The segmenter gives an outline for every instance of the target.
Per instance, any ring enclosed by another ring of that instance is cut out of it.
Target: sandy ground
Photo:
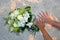
[[[20,8],[18,7],[22,8],[27,5],[29,5],[33,8],[31,10],[33,14],[37,16],[37,13],[38,15],[41,10],[46,11],[47,11],[52,14],[53,14],[53,16],[57,17],[60,21],[60,0],[0,0],[0,40],[29,40],[29,36],[31,35],[27,30],[22,34],[21,35],[17,35],[14,33],[9,32],[8,27],[9,26],[5,26],[4,23],[5,22],[3,18],[3,17],[7,17],[8,15],[9,10],[13,10],[15,8]],[[57,29],[53,27],[46,26],[47,31],[51,37],[55,40],[60,40],[60,30]],[[44,40],[43,36],[42,36],[41,32],[37,32],[35,36],[35,40]]]

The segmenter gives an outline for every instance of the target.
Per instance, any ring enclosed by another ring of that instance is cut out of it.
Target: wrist
[[[50,20],[46,23],[51,24],[55,23],[54,22],[53,20]]]
[[[41,31],[44,31],[45,30],[45,26],[44,28],[40,28]]]

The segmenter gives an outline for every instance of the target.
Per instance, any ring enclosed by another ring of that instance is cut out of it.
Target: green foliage
[[[30,18],[28,18],[28,22],[31,22],[32,18],[32,13],[29,11],[28,11]]]
[[[20,32],[20,28],[18,27],[14,27],[14,29],[13,30],[17,32]]]
[[[31,9],[31,7],[30,6],[26,6],[25,9],[26,11],[30,11]]]
[[[28,22],[31,22],[32,18],[32,16],[31,14],[29,19],[28,17]]]
[[[12,18],[8,17],[3,19],[5,20],[5,24],[8,24],[8,21]]]
[[[39,28],[35,25],[33,25],[31,29],[34,31],[38,32],[39,30]]]
[[[19,11],[19,14],[22,14],[26,11],[23,9],[18,8],[17,10]]]
[[[17,24],[19,20],[16,18],[14,20]]]
[[[20,32],[24,32],[25,28],[26,27],[19,27],[21,28],[20,31]]]

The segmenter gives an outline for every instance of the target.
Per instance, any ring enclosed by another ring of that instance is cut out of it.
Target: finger
[[[41,12],[39,16],[38,14],[39,19],[41,19],[44,23],[45,17],[43,16],[41,16]]]
[[[38,14],[41,16],[44,17],[43,14],[43,12]]]
[[[46,17],[45,12],[41,11],[42,12],[41,15],[42,17]]]
[[[42,10],[41,12],[44,14],[44,12]]]
[[[46,10],[46,14],[49,15],[49,14]]]
[[[39,20],[40,19],[42,19],[44,18],[40,15],[38,15]]]
[[[42,12],[44,17],[47,17],[48,15],[47,10],[46,12],[40,11]]]
[[[40,17],[44,17],[43,13],[39,13],[38,17],[39,16]]]
[[[47,17],[47,18],[52,19],[53,19],[51,15],[52,14],[50,14],[47,12],[46,11]]]
[[[49,16],[49,15],[47,11],[45,13],[46,18],[47,17]]]
[[[42,18],[39,14],[38,17],[38,21],[42,20]]]
[[[41,19],[39,19],[40,23],[42,23],[44,21]]]
[[[39,15],[39,17],[42,21],[43,20],[46,18],[43,16]]]

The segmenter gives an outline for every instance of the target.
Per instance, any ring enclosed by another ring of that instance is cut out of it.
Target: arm
[[[38,19],[37,20],[36,18],[35,23],[41,31],[45,40],[52,40],[52,39],[44,28],[45,28],[45,25],[42,20]]]
[[[59,22],[52,20],[48,22],[48,23],[57,28],[60,29],[60,22]]]
[[[52,40],[52,39],[49,35],[45,29],[41,30],[41,31],[45,40]]]
[[[59,29],[60,29],[60,22],[58,22],[52,19],[50,14],[46,12],[42,12],[42,14],[39,14],[42,16],[39,16],[44,22],[45,23],[51,24],[53,26]]]

